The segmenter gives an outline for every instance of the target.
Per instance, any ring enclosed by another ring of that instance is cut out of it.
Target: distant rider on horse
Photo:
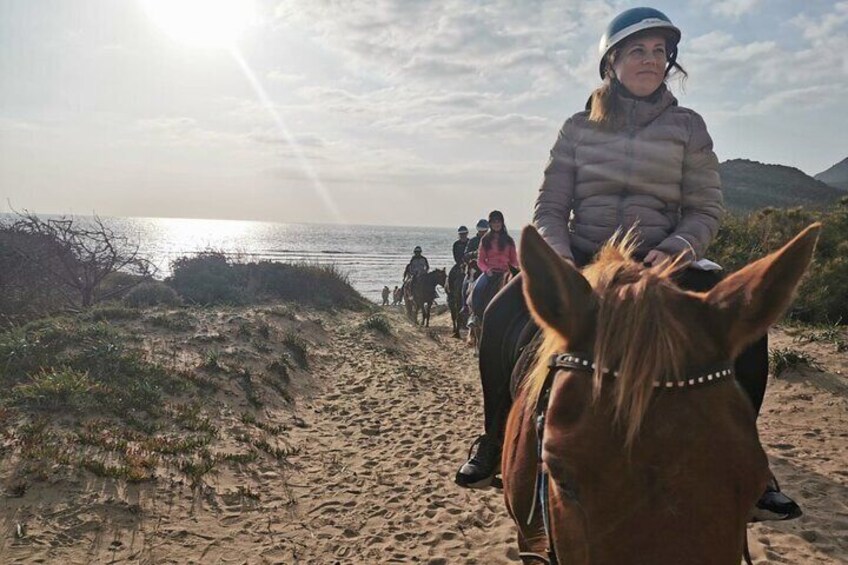
[[[468,240],[465,250],[464,260],[467,261],[471,259],[476,259],[479,245],[482,238],[485,235],[489,228],[489,222],[485,219],[480,219],[476,225],[477,234]]]
[[[468,234],[468,228],[463,225],[457,229],[458,239],[453,243],[452,252],[456,264],[462,263],[465,255],[465,251],[469,241]]]
[[[429,270],[429,262],[422,254],[422,249],[419,245],[414,248],[413,256],[406,267],[403,275],[404,285],[422,274],[426,274]]]
[[[466,267],[466,276],[462,286],[462,306],[464,315],[468,313],[467,300],[469,287],[475,280],[475,274],[469,266],[469,261],[476,261],[477,257],[478,249],[481,239],[485,235],[489,228],[489,222],[485,219],[480,219],[476,225],[477,234],[472,238],[469,239],[465,249],[463,260]]]

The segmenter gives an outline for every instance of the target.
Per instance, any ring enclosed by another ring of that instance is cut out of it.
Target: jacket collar
[[[668,108],[678,104],[676,99],[667,88],[665,84],[662,84],[655,93],[647,97],[640,98],[632,95],[626,91],[617,95],[622,106],[626,126],[631,127],[643,127],[650,123],[654,120]]]

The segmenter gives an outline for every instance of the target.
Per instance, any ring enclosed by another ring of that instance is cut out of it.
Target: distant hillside
[[[833,187],[843,190],[848,190],[848,157],[828,169],[814,176],[816,179],[823,182]]]
[[[732,159],[719,164],[726,207],[731,211],[746,212],[766,207],[774,207],[783,208],[801,206],[817,208],[826,206],[844,196],[843,192],[819,180],[813,178],[798,169],[781,165],[765,164],[744,159]]]

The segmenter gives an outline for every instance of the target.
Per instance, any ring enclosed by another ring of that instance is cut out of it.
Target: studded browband
[[[726,362],[703,367],[686,374],[698,375],[681,379],[671,378],[660,380],[655,380],[653,384],[654,388],[671,389],[683,388],[714,383],[733,376],[734,372],[733,362]],[[577,352],[565,352],[552,355],[549,364],[549,369],[566,369],[590,372],[594,372],[597,368],[592,354]],[[616,378],[620,375],[618,371],[607,368],[602,368],[602,373]]]

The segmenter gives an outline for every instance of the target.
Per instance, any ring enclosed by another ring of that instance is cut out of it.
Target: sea
[[[453,265],[452,244],[457,238],[455,229],[434,227],[404,227],[360,225],[280,223],[224,220],[156,218],[102,218],[116,232],[139,244],[141,253],[157,266],[159,278],[167,277],[171,271],[171,262],[177,257],[215,250],[244,261],[268,260],[281,262],[326,265],[331,264],[347,275],[352,286],[369,300],[380,302],[383,285],[391,289],[402,283],[402,275],[416,245],[420,245],[432,268],[449,268]]]

